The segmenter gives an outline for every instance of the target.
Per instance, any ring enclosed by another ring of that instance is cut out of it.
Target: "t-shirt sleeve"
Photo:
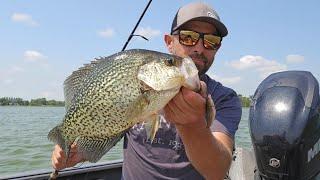
[[[222,132],[228,135],[233,138],[234,138],[235,132],[237,131],[239,123],[241,118],[242,110],[240,100],[236,93],[236,92],[231,89],[221,86],[212,94],[212,95],[216,110],[216,116],[210,128],[211,128],[212,132]]]

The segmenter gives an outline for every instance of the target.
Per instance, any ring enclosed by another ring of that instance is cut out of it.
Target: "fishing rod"
[[[149,0],[149,1],[143,12],[140,17],[134,28],[128,38],[126,42],[121,51],[124,51],[126,48],[128,44],[132,38],[133,36],[137,36],[141,37],[146,40],[148,40],[147,38],[141,35],[135,35],[134,33],[139,24],[148,8],[150,5],[152,1],[153,0]]]

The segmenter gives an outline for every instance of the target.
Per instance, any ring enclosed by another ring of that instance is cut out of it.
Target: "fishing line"
[[[128,38],[126,42],[121,51],[124,51],[126,48],[128,44],[132,38],[133,36],[137,36],[141,37],[146,40],[148,40],[147,38],[141,35],[135,35],[134,33],[139,24],[148,8],[152,1],[153,0],[150,0],[144,10],[135,26]]]

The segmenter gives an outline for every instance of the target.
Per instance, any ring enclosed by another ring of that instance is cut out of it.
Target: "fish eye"
[[[168,66],[174,66],[174,62],[175,62],[174,58],[169,58],[165,60],[165,64]]]

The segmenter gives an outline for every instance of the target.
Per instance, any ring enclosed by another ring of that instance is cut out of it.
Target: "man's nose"
[[[193,52],[194,50],[194,52],[198,52],[200,55],[202,53],[204,49],[203,44],[203,40],[201,37],[195,45],[194,46]]]

